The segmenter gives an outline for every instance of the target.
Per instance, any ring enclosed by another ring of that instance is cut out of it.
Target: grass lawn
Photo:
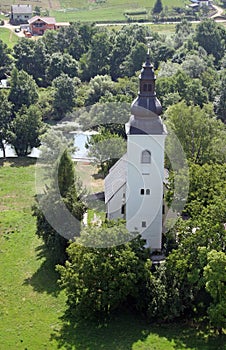
[[[133,11],[137,9],[145,9],[149,13],[152,9],[155,3],[155,0],[141,0],[138,2],[131,0],[124,1],[118,0],[112,0],[100,1],[90,0],[86,1],[76,0],[60,0],[61,8],[56,10],[53,7],[51,10],[51,15],[55,17],[58,22],[67,21],[73,21],[77,20],[86,21],[120,21],[125,20],[124,12],[129,11]],[[167,6],[169,9],[173,7],[184,7],[185,3],[183,0],[162,0],[163,6]]]
[[[85,21],[116,21],[125,20],[123,13],[126,11],[133,11],[140,8],[145,9],[149,12],[153,7],[156,0],[139,0],[141,1],[127,0],[125,1],[119,0],[58,0],[33,0],[32,3],[34,9],[36,6],[41,7],[43,11],[47,9],[52,17],[53,15],[58,22],[78,21],[76,20]],[[184,7],[188,0],[162,0],[163,6],[167,6],[169,9],[173,7]],[[0,5],[0,10],[10,12],[10,4],[15,4],[15,0],[1,0]],[[24,0],[17,0],[16,4],[25,4]]]
[[[9,29],[7,28],[0,27],[0,38],[9,48],[13,48],[14,45],[18,42],[19,38],[18,36]]]
[[[14,158],[5,162],[0,158],[0,282],[0,350],[113,350],[225,350],[223,337],[216,337],[199,332],[184,325],[175,325],[161,326],[148,324],[143,320],[126,312],[113,316],[109,321],[102,324],[91,322],[76,322],[72,319],[65,318],[65,295],[58,287],[56,282],[58,277],[51,262],[44,256],[42,243],[35,234],[35,220],[31,214],[31,206],[34,202],[35,186],[35,160],[27,158],[21,159]]]

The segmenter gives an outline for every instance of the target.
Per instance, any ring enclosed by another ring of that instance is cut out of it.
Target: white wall
[[[138,230],[147,241],[147,245],[151,247],[152,250],[161,249],[162,233],[162,206],[163,190],[164,168],[164,143],[166,135],[128,135],[127,149],[128,163],[126,205],[126,214],[127,228],[131,231]],[[147,165],[145,165],[145,172],[143,164],[141,164],[141,152],[146,149],[151,152],[151,164],[149,165],[149,174],[147,174]],[[143,189],[145,190],[150,189],[150,195],[145,194],[141,195],[140,190]],[[146,227],[142,227],[142,222],[146,222]]]

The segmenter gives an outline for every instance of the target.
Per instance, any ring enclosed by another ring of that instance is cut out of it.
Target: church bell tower
[[[162,247],[162,218],[163,196],[164,166],[164,145],[167,132],[160,116],[162,109],[161,105],[156,96],[155,89],[155,76],[152,64],[150,62],[150,57],[148,51],[146,61],[143,65],[139,79],[139,89],[138,96],[133,102],[131,106],[131,117],[126,125],[127,141],[127,171],[126,194],[126,221],[127,229],[132,232],[138,231],[146,241],[152,251],[159,251]]]

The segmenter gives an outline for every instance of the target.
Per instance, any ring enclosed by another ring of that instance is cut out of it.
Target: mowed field
[[[0,0],[0,9],[3,11],[9,11],[11,3],[24,4],[32,4],[33,8],[38,5],[43,10],[48,9],[50,15],[56,17],[57,22],[78,21],[76,20],[85,21],[120,21],[125,20],[124,12],[128,10],[145,9],[149,12],[154,7],[155,0],[142,0],[138,1],[134,0],[125,0],[127,1],[118,0],[45,0],[26,1],[20,0],[17,1],[13,0]],[[162,0],[163,6],[170,8],[177,6],[184,7],[187,0]]]

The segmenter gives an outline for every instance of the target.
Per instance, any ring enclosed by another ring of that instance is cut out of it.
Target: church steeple
[[[128,126],[129,128],[128,133],[135,134],[160,134],[164,133],[164,128],[160,118],[159,117],[162,111],[162,107],[156,95],[155,88],[155,81],[156,79],[153,67],[150,60],[150,54],[148,49],[146,60],[142,67],[142,69],[139,78],[139,90],[137,98],[133,102],[131,106],[131,117]]]
[[[143,65],[142,68],[141,73],[139,77],[140,81],[140,84],[139,95],[146,96],[146,97],[151,96],[155,93],[155,82],[156,78],[154,73],[153,66],[150,61],[150,54],[148,49],[148,51],[146,61]]]

